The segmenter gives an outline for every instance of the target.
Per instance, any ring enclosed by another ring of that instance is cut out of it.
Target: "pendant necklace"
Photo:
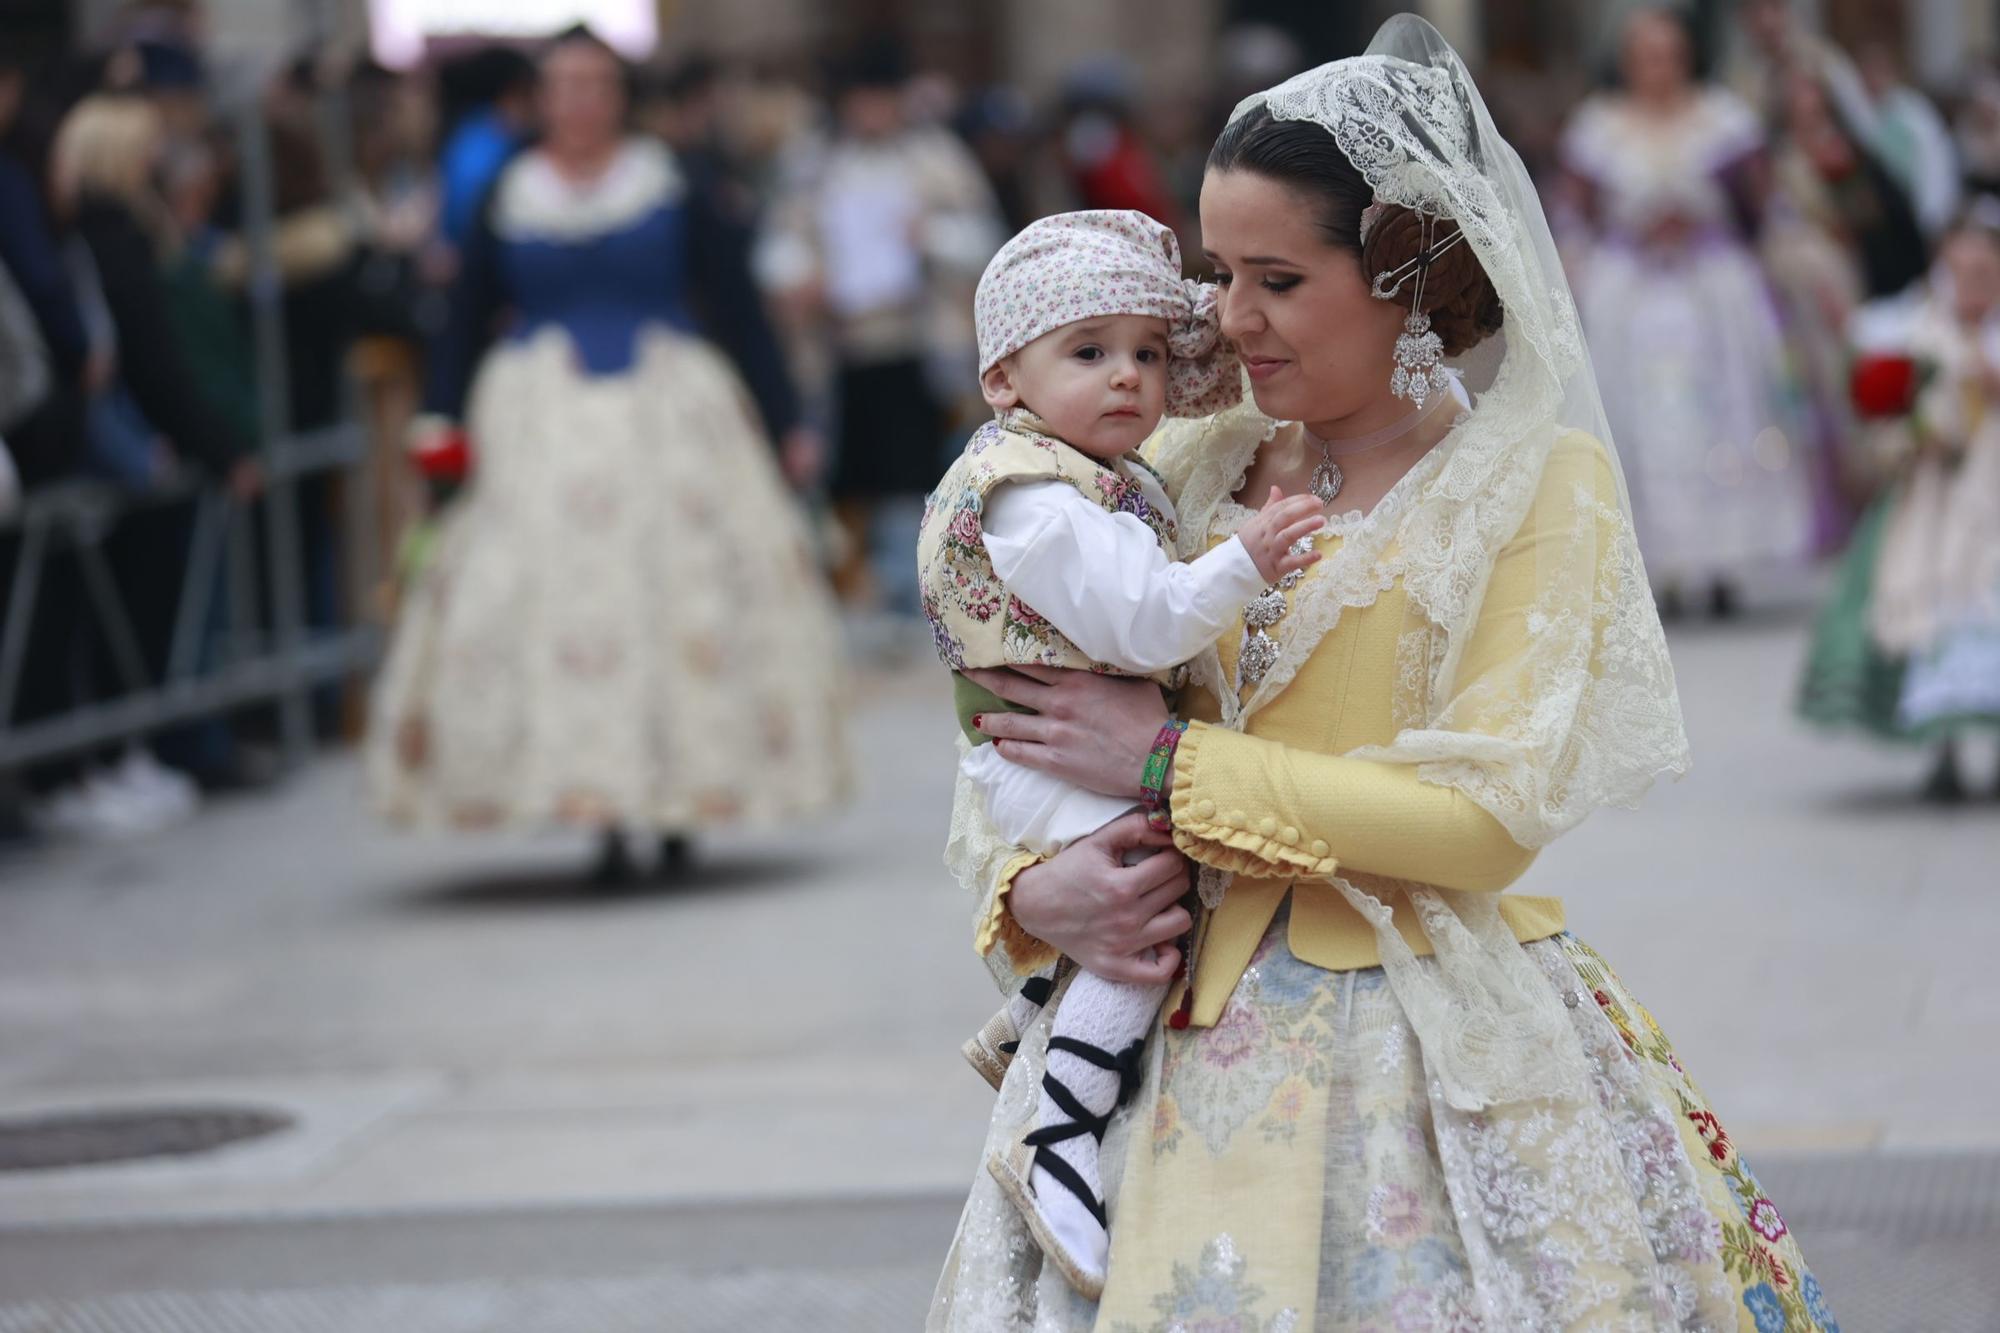
[[[1295,570],[1268,586],[1244,607],[1245,634],[1237,664],[1237,692],[1258,683],[1276,664],[1281,652],[1271,632],[1289,611],[1287,594],[1303,579],[1304,570]],[[1403,438],[1455,398],[1443,393],[1375,432],[1343,440],[1325,440],[1300,423],[1307,440],[1318,446],[1321,456],[1309,479],[1308,490],[1323,504],[1331,504],[1344,485],[1344,474],[1335,458],[1333,446],[1340,445],[1340,458],[1380,449]],[[1303,554],[1312,548],[1314,537],[1308,536],[1293,545],[1293,553]]]
[[[1336,459],[1335,446],[1339,446],[1338,457],[1346,458],[1385,447],[1406,435],[1453,398],[1451,394],[1441,394],[1378,430],[1361,436],[1342,439],[1321,438],[1301,421],[1301,428],[1307,440],[1320,449],[1320,459],[1312,471],[1308,485],[1309,491],[1324,504],[1331,504],[1344,485],[1344,473]]]

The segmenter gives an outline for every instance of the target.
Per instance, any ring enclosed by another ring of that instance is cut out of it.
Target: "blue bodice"
[[[730,356],[773,435],[788,431],[798,420],[797,403],[749,266],[749,225],[716,206],[716,169],[697,153],[686,166],[658,141],[636,136],[626,139],[607,168],[590,182],[564,180],[551,160],[533,149],[517,154],[502,172],[463,247],[463,263],[444,326],[430,351],[424,410],[451,420],[461,419],[474,375],[496,336],[519,340],[553,328],[567,333],[587,374],[615,377],[634,368],[640,332],[651,327],[704,338]]]
[[[679,201],[652,207],[629,223],[609,231],[578,237],[501,239],[500,279],[517,318],[513,336],[524,338],[551,324],[565,329],[575,341],[586,369],[594,375],[616,374],[631,367],[640,328],[653,324],[691,333],[696,329],[689,302],[687,263],[687,210]]]

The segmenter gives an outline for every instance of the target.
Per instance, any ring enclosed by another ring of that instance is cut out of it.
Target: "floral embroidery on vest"
[[[1123,674],[1090,659],[1031,607],[1009,593],[995,572],[984,546],[981,519],[986,495],[998,484],[1061,480],[1111,514],[1131,514],[1149,527],[1165,551],[1173,553],[1178,536],[1174,520],[1151,504],[1137,481],[1035,428],[1021,413],[1005,426],[996,420],[981,427],[926,501],[918,543],[921,601],[940,657],[953,669],[1030,665],[1088,669],[1104,673]],[[1146,468],[1134,455],[1121,466]]]

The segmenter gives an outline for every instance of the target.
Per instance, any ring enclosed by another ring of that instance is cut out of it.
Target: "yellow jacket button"
[[[1298,830],[1292,826],[1287,826],[1279,833],[1280,841],[1289,846],[1296,846],[1299,840]]]
[[[1274,835],[1277,830],[1277,824],[1275,818],[1267,816],[1260,820],[1258,827],[1259,832],[1266,837]]]
[[[1317,839],[1312,842],[1310,850],[1314,856],[1323,858],[1328,855],[1330,848],[1324,840]]]
[[[1205,818],[1212,818],[1215,812],[1215,805],[1213,801],[1208,799],[1203,799],[1196,802],[1195,812],[1198,817]]]

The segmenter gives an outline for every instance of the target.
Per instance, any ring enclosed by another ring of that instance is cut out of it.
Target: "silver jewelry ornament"
[[[1441,338],[1432,330],[1432,322],[1422,303],[1430,264],[1464,240],[1463,229],[1456,229],[1442,241],[1432,242],[1434,219],[1427,214],[1421,215],[1422,247],[1417,255],[1396,268],[1375,275],[1370,293],[1378,299],[1394,299],[1406,281],[1415,278],[1410,312],[1393,349],[1392,393],[1421,407],[1434,395],[1448,390],[1449,378],[1443,368],[1444,351]]]
[[[1296,587],[1303,577],[1304,570],[1293,570],[1267,587],[1244,607],[1246,632],[1237,663],[1238,693],[1247,686],[1255,686],[1278,661],[1279,647],[1267,631],[1283,619],[1288,610],[1285,593]],[[1292,554],[1306,554],[1314,548],[1314,538],[1308,535],[1297,540],[1289,549]]]
[[[1432,330],[1430,316],[1414,307],[1395,345],[1391,390],[1395,396],[1408,399],[1420,408],[1435,394],[1448,390],[1449,378],[1442,366],[1444,352],[1441,338]]]
[[[1344,472],[1333,459],[1326,443],[1322,441],[1322,457],[1313,470],[1309,480],[1308,489],[1322,504],[1330,504],[1338,495],[1344,483]]]

